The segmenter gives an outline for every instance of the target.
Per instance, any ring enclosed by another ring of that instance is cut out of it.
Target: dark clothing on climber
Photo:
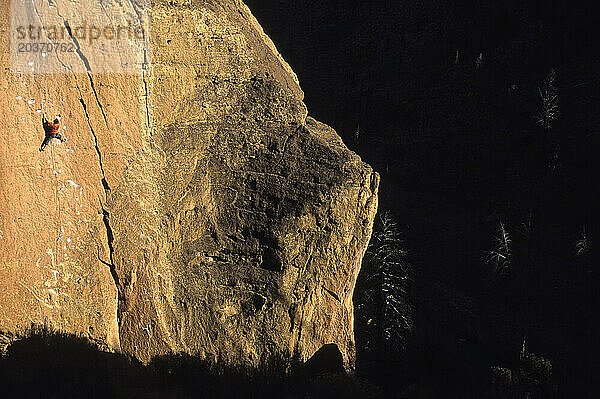
[[[59,132],[60,124],[60,114],[55,118],[53,122],[48,121],[45,113],[42,118],[43,127],[45,132],[45,137],[43,142],[39,150],[40,152],[44,150],[46,146],[50,143],[52,139],[58,139],[63,142],[67,140],[61,136]]]

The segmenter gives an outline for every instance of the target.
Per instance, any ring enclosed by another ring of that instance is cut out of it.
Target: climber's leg
[[[53,138],[55,138],[61,141],[61,143],[63,143],[67,141],[66,137],[65,137],[58,133],[57,133],[53,135]]]
[[[44,150],[50,142],[51,141],[53,137],[49,135],[46,135],[42,144],[39,150],[40,152]]]

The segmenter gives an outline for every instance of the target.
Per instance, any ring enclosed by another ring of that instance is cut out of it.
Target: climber
[[[65,142],[66,138],[61,136],[59,132],[61,116],[57,115],[53,122],[48,121],[46,113],[43,113],[42,120],[43,126],[45,133],[45,137],[43,142],[39,150],[40,152],[44,150],[47,145],[51,142],[51,140],[55,138],[60,140],[61,142]]]

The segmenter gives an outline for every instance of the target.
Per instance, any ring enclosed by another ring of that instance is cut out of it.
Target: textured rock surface
[[[308,117],[298,79],[241,1],[155,1],[150,12],[152,58],[148,69],[136,75],[101,75],[69,72],[69,63],[84,62],[79,57],[65,58],[64,73],[49,75],[11,75],[8,48],[2,44],[3,73],[0,81],[2,118],[8,121],[9,131],[0,136],[0,280],[0,331],[22,332],[32,321],[83,334],[112,348],[130,353],[145,361],[171,351],[184,351],[254,366],[273,356],[297,353],[304,361],[325,344],[336,343],[349,366],[354,355],[352,293],[377,207],[378,176],[348,149],[332,129]],[[62,113],[69,142],[37,153],[42,132],[37,109],[43,100],[47,113]],[[54,0],[55,7],[41,17],[59,23],[77,8],[70,2]],[[132,5],[111,5],[105,12],[136,12]],[[6,21],[2,21],[3,43],[8,43]]]

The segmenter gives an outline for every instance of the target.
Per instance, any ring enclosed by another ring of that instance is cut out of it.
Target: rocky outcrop
[[[45,323],[60,330],[81,333],[111,349],[129,352],[145,362],[159,354],[182,351],[254,366],[275,357],[298,355],[304,361],[325,344],[336,343],[348,367],[352,365],[354,354],[352,294],[377,207],[378,175],[347,149],[333,129],[308,117],[298,79],[241,1],[154,1],[148,12],[150,29],[149,42],[140,73],[96,74],[93,67],[108,61],[81,41],[76,53],[63,56],[56,74],[16,74],[5,68],[0,79],[0,107],[10,130],[0,137],[0,267],[0,330],[19,334],[32,323]],[[69,141],[37,152],[42,137],[39,108],[50,113],[62,113]],[[45,24],[65,25],[85,5],[56,0],[37,10]],[[139,15],[138,3],[123,2],[102,9],[108,15]],[[2,47],[3,65],[10,65],[10,50]],[[3,43],[9,43],[8,23],[2,22]]]

